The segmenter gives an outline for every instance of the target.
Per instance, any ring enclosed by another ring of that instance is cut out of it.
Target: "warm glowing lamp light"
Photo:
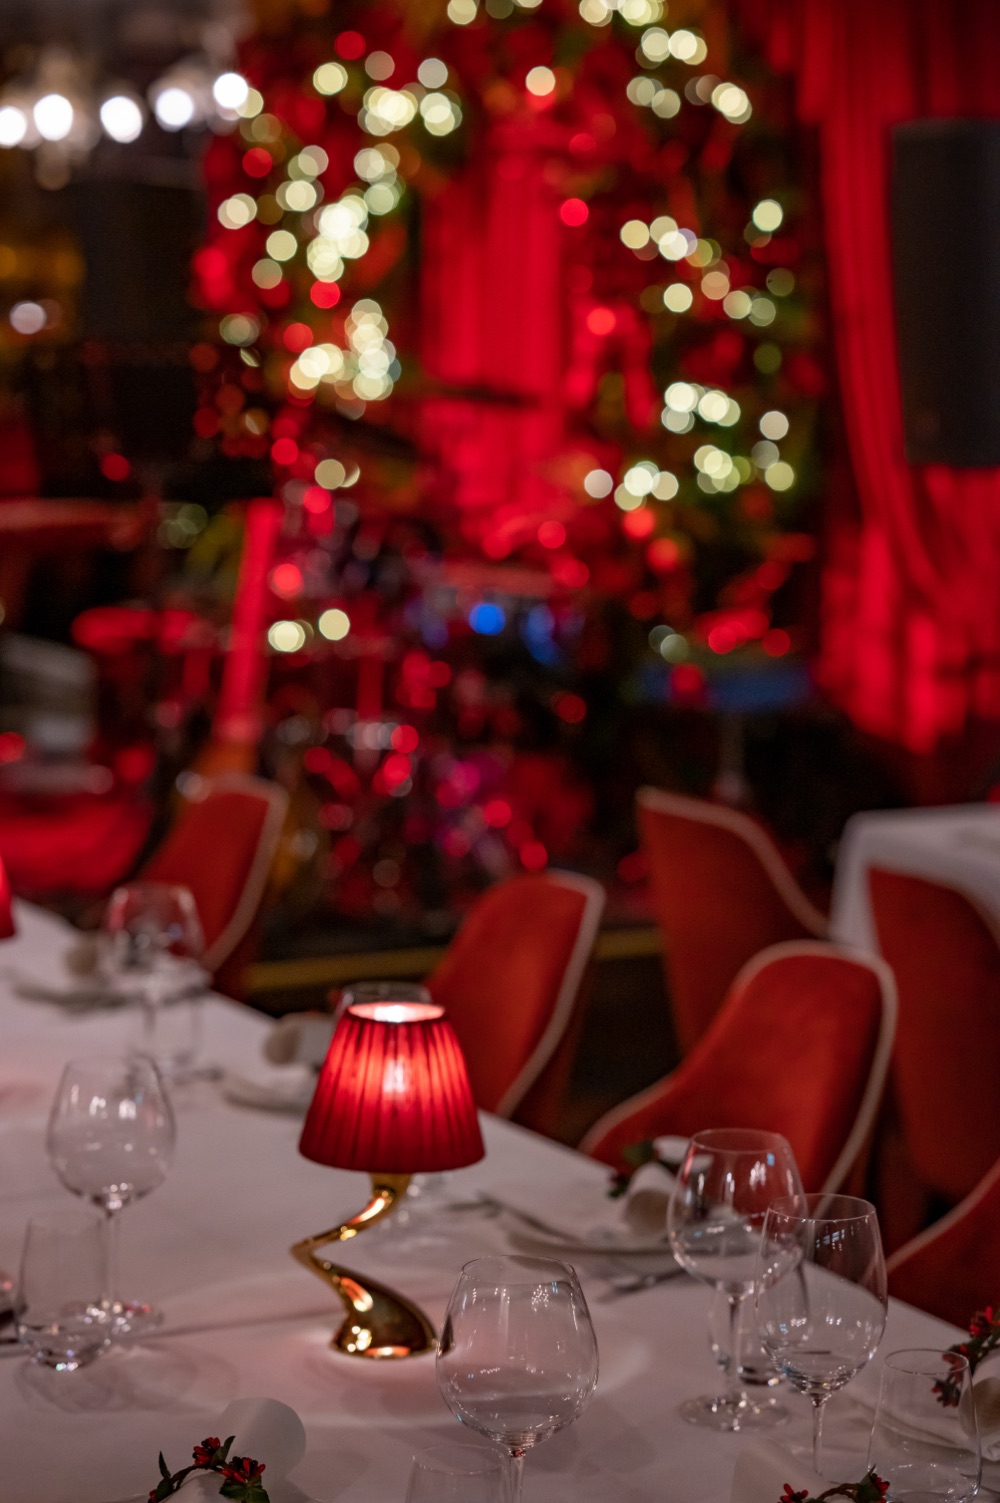
[[[373,1196],[363,1211],[340,1226],[301,1241],[292,1248],[292,1255],[333,1287],[345,1306],[345,1317],[331,1344],[346,1354],[377,1359],[402,1357],[434,1350],[437,1337],[424,1312],[394,1292],[317,1254],[328,1243],[350,1241],[362,1230],[387,1216],[405,1193],[413,1173],[449,1170],[479,1161],[484,1150],[463,1054],[443,1008],[430,1002],[384,1000],[348,1004],[337,1023],[298,1145],[303,1156],[332,1167],[369,1172]]]
[[[0,940],[11,938],[15,933],[15,927],[12,914],[12,896],[8,877],[2,859],[0,859]]]

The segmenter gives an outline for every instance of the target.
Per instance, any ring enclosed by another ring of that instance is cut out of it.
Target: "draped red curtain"
[[[734,0],[748,31],[776,68],[794,74],[800,116],[819,129],[823,202],[833,326],[849,456],[860,515],[853,497],[830,495],[819,673],[826,690],[861,728],[921,753],[959,735],[973,719],[1000,719],[1000,469],[965,470],[908,464],[905,458],[893,312],[888,210],[890,126],[919,117],[1000,117],[1000,2],[994,0],[787,0]],[[927,227],[928,241],[950,233],[945,224]]]

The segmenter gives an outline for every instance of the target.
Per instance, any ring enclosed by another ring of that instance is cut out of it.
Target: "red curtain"
[[[820,677],[828,692],[863,729],[922,753],[960,734],[972,719],[1000,719],[1000,469],[965,470],[911,465],[905,460],[893,313],[888,213],[890,126],[919,117],[1000,117],[1000,4],[994,0],[786,0],[736,0],[745,25],[776,68],[794,73],[801,118],[819,129],[833,327],[849,454],[861,515],[852,497],[828,496],[831,523],[824,582]],[[943,224],[927,227],[929,241],[950,232]]]

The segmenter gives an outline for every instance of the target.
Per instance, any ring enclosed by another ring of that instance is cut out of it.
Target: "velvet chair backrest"
[[[596,935],[604,902],[603,889],[594,880],[551,870],[540,875],[519,875],[492,887],[475,903],[439,965],[425,981],[435,1001],[446,1007],[466,1057],[474,1097],[479,1107],[510,1118],[552,1059],[567,1030]]]
[[[215,975],[248,933],[260,908],[287,809],[287,796],[282,788],[265,780],[237,775],[226,775],[206,781],[201,796],[187,802],[163,841],[140,874],[140,879],[186,885],[195,897],[205,939],[205,968]]]
[[[943,1218],[905,1244],[887,1260],[890,1295],[966,1329],[972,1314],[988,1305],[996,1305],[1000,1274],[1000,1160],[996,1162],[971,1193]]]
[[[771,841],[759,826],[746,815],[724,807],[651,788],[641,788],[637,796],[637,814],[642,843],[648,857],[654,909],[663,939],[667,985],[679,1047],[685,1055],[710,1025],[740,967],[766,947],[783,941],[826,937],[827,921],[800,889]]]
[[[869,883],[879,947],[895,973],[899,995],[899,1020],[891,1070],[892,1097],[900,1120],[910,1162],[925,1187],[956,1201],[970,1192],[1000,1157],[1000,1113],[992,1108],[1000,1078],[1000,944],[991,923],[961,891],[902,872],[870,868]]]
[[[820,942],[791,942],[770,947],[740,971],[721,1010],[695,1049],[672,1074],[599,1119],[580,1144],[582,1150],[618,1168],[627,1167],[621,1151],[633,1143],[663,1135],[687,1137],[710,1127],[750,1127],[780,1132],[791,1142],[806,1191],[855,1186],[868,1151],[890,1057],[895,1021],[895,991],[891,972],[879,958],[861,957]]]
[[[0,940],[11,938],[16,933],[12,911],[12,898],[10,885],[2,859],[0,857]]]

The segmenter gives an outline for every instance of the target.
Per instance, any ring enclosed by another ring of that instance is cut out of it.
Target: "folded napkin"
[[[207,1426],[206,1434],[216,1435],[222,1440],[234,1435],[230,1456],[248,1456],[265,1465],[262,1483],[274,1501],[283,1490],[282,1485],[288,1474],[305,1456],[306,1434],[302,1421],[294,1409],[276,1400],[262,1397],[247,1397],[232,1401],[220,1417]],[[213,1472],[192,1475],[183,1486],[181,1497],[192,1503],[217,1502],[223,1478]]]
[[[309,1011],[287,1015],[279,1020],[271,1030],[264,1044],[265,1057],[272,1063],[278,1065],[301,1063],[318,1068],[324,1061],[332,1036],[334,1020],[330,1013]]]
[[[759,1436],[746,1439],[737,1457],[729,1503],[779,1503],[786,1482],[796,1491],[807,1491],[814,1499],[831,1485],[779,1444]]]
[[[234,1440],[228,1455],[248,1457],[264,1464],[265,1470],[261,1480],[273,1503],[312,1503],[286,1475],[303,1459],[306,1449],[306,1435],[303,1423],[294,1409],[279,1401],[264,1397],[246,1397],[232,1401],[218,1418],[205,1421],[197,1434],[198,1441],[214,1435],[224,1440],[233,1434]],[[189,1474],[178,1495],[187,1503],[217,1503],[223,1479],[218,1472]],[[147,1503],[149,1494],[145,1492],[122,1500],[117,1503]],[[182,1458],[167,1457],[168,1462],[180,1467],[186,1464]]]
[[[307,1066],[299,1064],[272,1066],[262,1064],[253,1068],[252,1073],[224,1072],[221,1089],[226,1100],[238,1105],[299,1115],[307,1110],[317,1085],[315,1072]]]

